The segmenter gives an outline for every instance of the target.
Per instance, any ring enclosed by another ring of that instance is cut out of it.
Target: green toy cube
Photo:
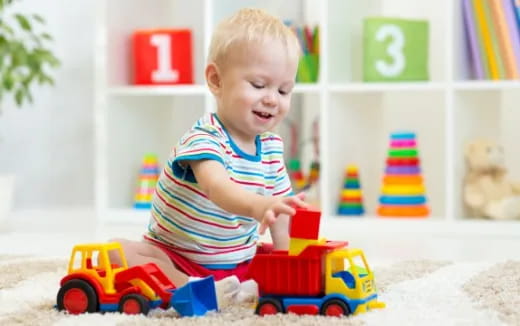
[[[363,44],[364,53],[363,74],[364,81],[409,81],[428,80],[428,52],[429,26],[427,21],[421,20],[412,20],[402,19],[377,17],[379,18],[368,18],[364,19]]]
[[[304,54],[300,59],[298,67],[296,79],[298,83],[316,83],[318,78],[319,68],[319,55],[315,54]]]

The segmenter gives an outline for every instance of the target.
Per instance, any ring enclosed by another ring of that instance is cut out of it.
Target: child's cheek
[[[291,97],[290,95],[285,97],[282,100],[283,106],[282,104],[283,111],[287,112],[286,113],[290,110],[291,104]]]

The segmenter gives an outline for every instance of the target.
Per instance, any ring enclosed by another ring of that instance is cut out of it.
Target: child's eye
[[[280,88],[279,93],[279,94],[283,95],[287,95],[289,92],[290,91],[282,90]]]
[[[251,82],[250,83],[253,87],[257,89],[261,89],[264,88],[264,85],[259,83]]]

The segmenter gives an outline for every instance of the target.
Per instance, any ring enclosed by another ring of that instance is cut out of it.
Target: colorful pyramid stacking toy
[[[138,184],[134,199],[134,208],[139,209],[150,209],[151,207],[152,196],[155,190],[155,188],[159,175],[159,169],[157,156],[153,154],[146,154],[143,159],[142,164],[141,170],[139,175]]]
[[[311,165],[308,178],[308,184],[311,185],[317,182],[319,178],[320,169],[320,165],[319,162],[315,161],[314,160],[311,164]]]
[[[364,210],[362,196],[362,192],[360,188],[359,175],[358,171],[358,167],[354,165],[350,165],[346,167],[345,175],[345,179],[343,189],[341,192],[340,202],[338,208],[338,215],[364,215]]]
[[[401,217],[424,217],[429,214],[429,210],[426,204],[425,189],[421,172],[415,133],[409,132],[397,132],[391,134],[390,144],[390,148],[386,162],[385,175],[383,179],[382,192],[379,201],[378,215],[382,216]]]
[[[295,191],[301,190],[305,187],[307,182],[306,181],[302,170],[301,167],[300,161],[297,159],[291,159],[288,164],[289,176],[291,180],[292,185]]]

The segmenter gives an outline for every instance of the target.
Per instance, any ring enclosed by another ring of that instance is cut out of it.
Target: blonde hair
[[[208,59],[208,63],[212,62],[218,64],[223,63],[230,48],[237,44],[255,44],[264,42],[267,40],[279,40],[285,45],[288,57],[297,61],[301,52],[299,42],[294,32],[279,19],[263,10],[254,8],[247,8],[240,10],[230,17],[221,22],[214,31],[209,50]]]

